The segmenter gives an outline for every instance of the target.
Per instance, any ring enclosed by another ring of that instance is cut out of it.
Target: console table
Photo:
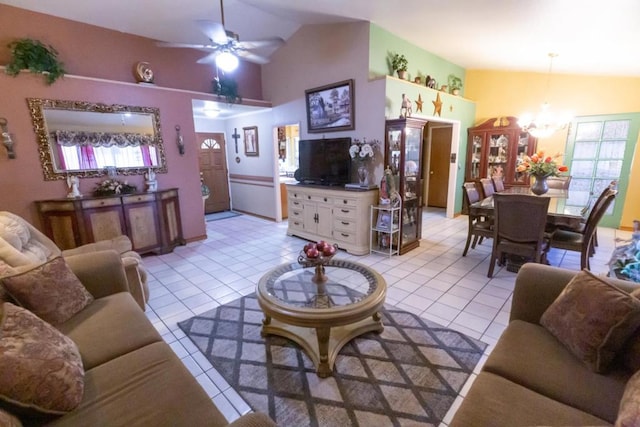
[[[121,235],[126,235],[130,238],[135,251],[142,254],[151,252],[160,254],[170,252],[178,245],[184,245],[179,204],[178,189],[174,188],[154,192],[116,195],[99,197],[85,197],[74,199],[60,199],[36,201],[37,208],[45,234],[54,241],[60,249],[71,249],[85,244],[108,239]]]

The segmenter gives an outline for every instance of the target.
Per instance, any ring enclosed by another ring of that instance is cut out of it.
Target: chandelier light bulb
[[[235,70],[239,66],[239,61],[237,57],[228,51],[224,51],[217,55],[216,60],[216,65],[222,70],[226,72],[230,72]]]

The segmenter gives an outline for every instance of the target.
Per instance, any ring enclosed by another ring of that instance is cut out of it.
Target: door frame
[[[273,158],[273,169],[275,197],[274,198],[276,218],[275,219],[276,222],[283,222],[283,216],[281,202],[282,193],[280,187],[279,158],[278,133],[278,127],[297,126],[299,134],[301,129],[301,122],[294,122],[296,123],[274,124],[272,128]]]

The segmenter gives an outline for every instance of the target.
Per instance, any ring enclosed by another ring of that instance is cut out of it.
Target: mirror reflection
[[[69,174],[84,177],[105,175],[108,169],[115,169],[118,174],[126,175],[141,174],[151,168],[157,172],[166,172],[164,149],[159,124],[159,112],[158,108],[54,100],[28,99],[29,106],[39,146],[40,156],[44,174],[47,180],[63,179]]]

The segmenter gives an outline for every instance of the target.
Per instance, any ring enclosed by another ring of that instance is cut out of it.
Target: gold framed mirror
[[[97,177],[107,175],[109,170],[115,170],[118,175],[140,175],[151,169],[157,173],[166,173],[167,169],[164,148],[159,119],[159,109],[154,107],[146,107],[76,101],[28,98],[27,101],[37,139],[39,155],[45,180],[58,180],[65,179],[70,175],[81,177]]]

